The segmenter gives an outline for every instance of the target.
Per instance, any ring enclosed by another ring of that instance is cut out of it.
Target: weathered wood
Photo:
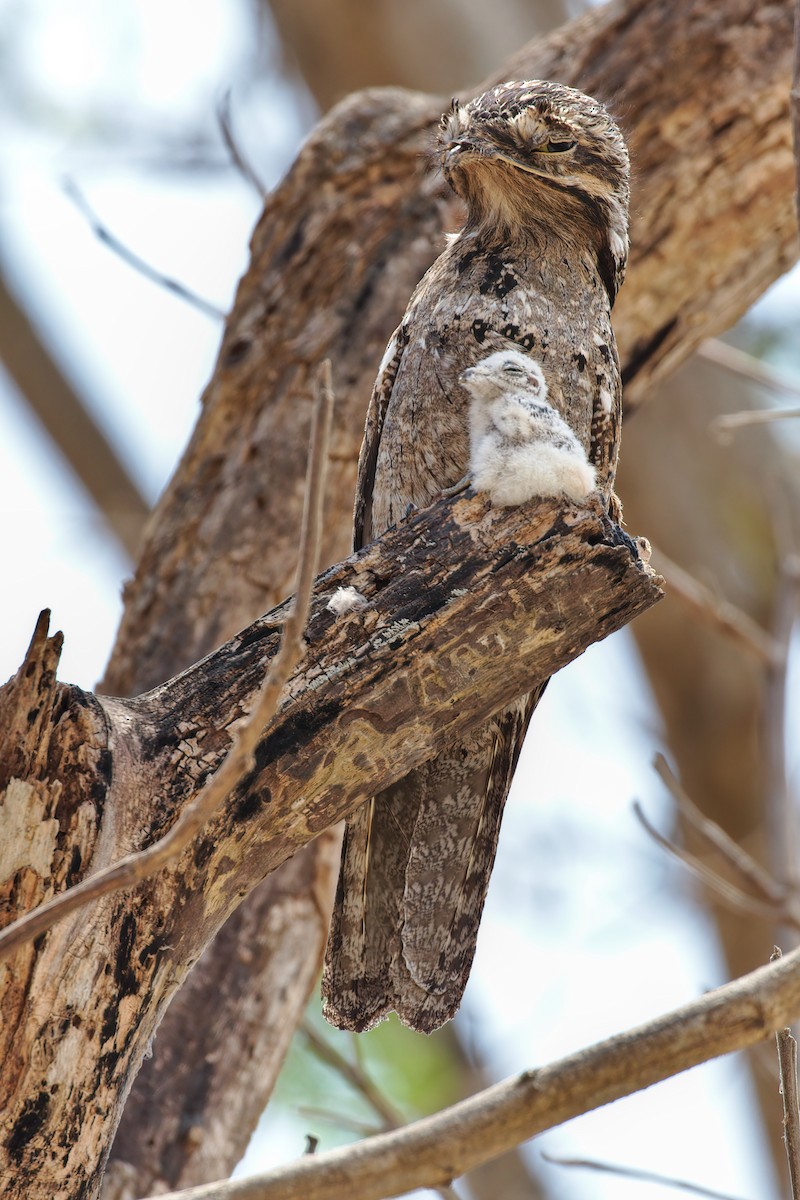
[[[197,430],[148,530],[136,578],[126,589],[126,611],[105,686],[124,695],[153,686],[232,634],[291,590],[312,378],[318,359],[331,355],[338,399],[336,459],[330,480],[324,560],[332,562],[348,553],[355,464],[369,392],[383,348],[421,274],[442,247],[442,231],[457,224],[457,211],[428,166],[428,145],[442,104],[450,100],[394,90],[364,94],[344,102],[310,137],[285,180],[270,198],[253,237],[251,262],[241,283]],[[633,157],[633,259],[615,314],[622,359],[630,382],[625,401],[631,408],[704,337],[726,328],[796,257],[789,109],[793,7],[790,0],[627,0],[595,10],[546,39],[527,46],[496,77],[545,76],[581,87],[606,100],[623,123]],[[215,1033],[209,1033],[200,1084],[193,1057],[181,1057],[185,1027],[201,1011],[216,1021],[227,1004],[227,1036],[226,1069],[236,1053],[247,1072],[258,1028],[261,1096],[265,1097],[302,1004],[296,988],[281,1008],[274,996],[278,972],[314,980],[327,929],[317,901],[330,885],[335,853],[319,839],[310,848],[316,863],[283,884],[276,872],[261,889],[260,914],[250,925],[291,930],[291,936],[274,942],[275,976],[256,975],[247,994],[227,986],[226,965],[236,952],[212,947],[174,1003],[126,1112],[118,1151],[130,1161],[175,1185],[222,1174],[240,1156],[262,1103],[251,1087],[229,1094],[213,1082]],[[200,1112],[228,1128],[226,1158],[202,1160],[205,1144],[180,1138]],[[254,1021],[251,1013],[269,996],[270,1020]]]
[[[348,553],[356,461],[367,404],[382,351],[417,281],[443,247],[443,230],[457,226],[461,212],[430,161],[430,146],[444,100],[394,88],[354,94],[331,112],[310,135],[281,187],[270,197],[253,236],[249,269],[242,279],[195,434],[151,526],[134,582],[126,591],[126,610],[110,676],[150,686],[161,678],[166,646],[194,640],[196,623],[206,628],[224,593],[228,612],[243,613],[237,628],[291,591],[313,377],[319,360],[331,357],[337,401],[337,430],[324,558],[335,562]],[[633,170],[631,263],[614,315],[629,412],[706,337],[727,328],[798,255],[793,205],[794,172],[788,102],[792,56],[792,0],[765,5],[758,0],[634,0],[606,5],[527,48],[498,72],[497,79],[550,77],[596,94],[618,115],[630,146]],[[225,571],[237,574],[236,584],[219,582]],[[466,88],[463,100],[483,89]]]
[[[318,579],[306,637],[308,654],[288,685],[283,706],[259,743],[254,771],[176,864],[124,896],[115,895],[53,927],[34,958],[26,946],[0,968],[13,1004],[2,1020],[11,1047],[0,1070],[0,1092],[5,1098],[3,1183],[8,1197],[92,1196],[126,1090],[166,1002],[220,924],[266,873],[352,809],[369,789],[390,784],[443,743],[555,670],[659,599],[658,581],[637,556],[634,543],[609,522],[600,506],[564,510],[553,504],[494,511],[475,497],[434,506]],[[35,871],[44,894],[62,886],[65,860],[99,867],[160,837],[226,752],[232,729],[252,703],[280,637],[284,605],[181,675],[133,701],[94,696],[52,681],[53,646],[40,624],[27,662],[1,695],[11,731],[18,730],[32,694],[53,697],[38,716],[47,759],[16,754],[22,782],[11,782],[2,803],[16,813],[19,788],[44,787],[51,803],[37,815],[49,838],[29,843],[28,860],[12,863],[11,913],[30,902],[29,872]],[[326,606],[338,586],[357,586],[367,605],[340,616]],[[77,799],[92,810],[78,825],[71,819]]]

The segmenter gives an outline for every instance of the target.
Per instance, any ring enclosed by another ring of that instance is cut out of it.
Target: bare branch
[[[353,1088],[362,1096],[378,1115],[385,1130],[399,1128],[403,1123],[401,1115],[383,1096],[360,1064],[351,1063],[332,1045],[315,1031],[308,1021],[304,1021],[300,1027],[313,1051],[320,1060],[334,1069]]]
[[[698,346],[697,354],[737,376],[771,392],[784,393],[796,398],[800,396],[800,381],[782,371],[778,370],[754,356],[719,339],[707,339]],[[739,429],[800,417],[800,407],[765,409],[748,410],[720,415],[710,422],[709,429],[721,444],[729,444],[733,432]]]
[[[779,371],[754,355],[722,341],[717,337],[709,337],[697,347],[697,354],[703,359],[723,368],[733,374],[768,391],[783,391],[789,396],[800,396],[800,380],[785,371]],[[725,441],[729,431],[744,425],[757,425],[767,421],[780,421],[786,416],[800,415],[800,409],[783,408],[775,410],[758,409],[751,413],[725,413],[709,423],[712,432],[726,434]]]
[[[102,518],[131,560],[135,560],[149,508],[148,503],[112,445],[89,411],[83,399],[70,382],[44,343],[25,309],[9,289],[0,266],[0,360],[33,412],[96,506]]]
[[[731,1195],[694,1184],[690,1182],[648,1171],[603,1162],[598,1160],[556,1157],[542,1151],[542,1158],[549,1164],[571,1168],[581,1168],[614,1175],[624,1178],[634,1179],[644,1182],[660,1184],[713,1200],[735,1200]]]
[[[419,1187],[440,1185],[549,1128],[716,1057],[758,1042],[800,1016],[800,949],[665,1016],[540,1069],[528,1071],[485,1090],[437,1114],[390,1133],[288,1165],[250,1179],[219,1182],[165,1194],[160,1200],[294,1200],[301,1194],[305,1200],[381,1200]]]
[[[328,1042],[315,1031],[308,1021],[304,1021],[301,1028],[316,1056],[338,1072],[355,1090],[361,1094],[379,1116],[383,1132],[401,1128],[402,1121],[399,1113],[385,1099],[380,1091],[369,1077],[360,1062],[356,1064],[351,1063]],[[451,1185],[433,1187],[442,1200],[460,1200],[457,1192]],[[330,1117],[336,1119],[334,1114],[326,1114]]]
[[[662,834],[652,825],[637,800],[633,806],[634,814],[649,837],[664,849],[704,883],[732,908],[739,912],[757,916],[770,921],[776,920],[780,914],[776,908],[755,899],[710,868],[700,859],[684,848],[680,847]]]
[[[298,1105],[295,1111],[301,1116],[316,1118],[337,1126],[341,1129],[356,1133],[363,1137],[374,1135],[382,1131],[381,1126],[373,1122],[361,1121],[351,1116],[345,1116],[340,1112],[314,1105]]]
[[[221,134],[234,166],[262,199],[266,199],[269,193],[266,186],[243,154],[236,139],[233,129],[231,113],[231,93],[229,88],[223,95],[218,103],[216,111],[217,119]]]
[[[800,1109],[798,1105],[798,1088],[797,1069],[798,1047],[789,1027],[776,1031],[776,1038],[780,1076],[780,1090],[783,1101],[783,1124],[792,1200],[800,1200]],[[782,952],[775,946],[770,962],[781,960]]]
[[[284,626],[280,646],[249,715],[240,726],[224,760],[182,812],[165,836],[150,846],[89,877],[51,899],[0,932],[0,961],[44,932],[64,916],[109,893],[126,889],[156,873],[176,858],[197,835],[219,805],[254,766],[254,751],[265,726],[276,713],[282,690],[304,652],[302,633],[306,623],[318,561],[327,461],[332,421],[333,403],[329,360],[324,361],[320,370],[308,462],[306,496],[300,540],[298,584],[294,604]]]
[[[751,618],[743,611],[727,601],[718,597],[712,590],[688,573],[660,550],[652,546],[658,565],[669,585],[670,592],[678,597],[695,613],[770,667],[783,660],[783,648]]]
[[[789,885],[797,885],[797,852],[799,836],[795,807],[791,801],[788,780],[785,729],[786,725],[787,683],[790,647],[800,603],[800,560],[792,543],[791,522],[787,514],[779,511],[776,515],[783,518],[775,521],[781,556],[774,605],[772,639],[778,649],[775,661],[767,671],[762,719],[767,797],[766,811],[773,844],[774,863]]]
[[[798,1107],[797,1061],[798,1053],[796,1041],[788,1027],[776,1032],[776,1038],[781,1082],[780,1088],[783,1099],[783,1125],[790,1179],[792,1200],[800,1200],[800,1114]]]
[[[653,765],[660,778],[669,791],[685,818],[707,844],[719,852],[723,859],[752,891],[769,905],[782,906],[786,904],[786,891],[715,822],[706,817],[684,790],[663,755],[655,754]]]
[[[779,921],[795,929],[800,929],[800,919],[791,890],[778,884],[769,873],[728,835],[720,825],[706,817],[685,792],[662,754],[654,756],[654,767],[671,794],[684,818],[710,850],[718,854],[740,883],[725,878],[702,859],[663,835],[650,823],[638,802],[633,803],[634,813],[647,834],[659,845],[684,865],[733,909],[774,922]]]
[[[114,253],[141,275],[180,298],[208,316],[216,320],[224,320],[226,313],[179,282],[165,275],[128,248],[102,223],[74,181],[69,177],[65,177],[62,184],[64,192],[84,216],[96,237]]]
[[[800,407],[791,408],[744,410],[735,413],[723,414],[716,417],[709,423],[709,429],[716,436],[718,441],[724,445],[730,442],[732,432],[741,428],[769,424],[787,419],[795,419],[800,417]]]

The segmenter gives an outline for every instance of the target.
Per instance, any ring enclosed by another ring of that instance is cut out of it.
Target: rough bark
[[[331,355],[338,398],[336,460],[330,481],[325,559],[333,562],[347,552],[357,451],[370,387],[385,344],[417,280],[441,247],[441,231],[459,218],[436,177],[426,171],[426,152],[442,100],[392,90],[354,97],[329,116],[307,142],[283,184],[270,199],[252,240],[252,262],[241,284],[195,436],[152,521],[106,682],[114,692],[132,692],[153,685],[211,648],[291,590],[312,377],[321,356]],[[703,338],[726,327],[794,259],[793,178],[788,105],[792,14],[789,0],[767,6],[753,0],[637,0],[601,8],[524,51],[497,76],[544,75],[583,87],[610,102],[627,132],[635,163],[633,257],[616,321],[631,408]],[[180,1055],[184,1024],[194,1013],[217,1010],[218,979],[231,952],[223,947],[196,970],[161,1029],[154,1060],[145,1065],[157,1095],[185,1095],[194,1070]],[[125,1121],[126,1151],[136,1163],[153,1163],[173,1185],[197,1181],[190,1152],[169,1141],[171,1124],[135,1090]],[[308,905],[309,920],[290,946],[276,941],[274,957],[311,980],[324,944],[324,924]],[[231,1097],[209,1079],[215,1046],[206,1042],[208,1107],[229,1112],[227,1156],[216,1165],[220,1175],[236,1161],[251,1131]],[[273,1009],[275,1023],[260,1049],[265,1096],[300,1009],[296,995]],[[177,1122],[194,1126],[202,1100],[187,1095]],[[246,1062],[252,1055],[251,1043],[230,1038],[225,1055]],[[263,983],[255,975],[242,1006],[251,1006]],[[274,896],[264,894],[260,923],[267,927]],[[230,997],[227,1027],[237,1028],[235,997]],[[319,893],[331,852],[314,875]],[[277,901],[295,903],[287,883]]]
[[[388,90],[351,96],[312,133],[284,183],[271,197],[253,236],[251,265],[242,280],[195,435],[153,522],[135,580],[129,590],[113,675],[159,677],[164,644],[182,644],[209,612],[219,612],[219,567],[245,576],[217,619],[292,590],[295,516],[299,510],[313,371],[321,357],[331,357],[338,402],[338,433],[325,554],[333,562],[347,546],[356,457],[376,364],[418,278],[440,250],[443,229],[458,215],[437,174],[425,170],[426,153],[442,105],[439,98]],[[788,101],[791,61],[791,5],[742,0],[639,3],[601,8],[526,51],[497,75],[557,77],[608,100],[624,124],[636,170],[632,266],[615,313],[630,410],[640,403],[654,379],[669,373],[705,337],[727,327],[797,256],[792,198],[794,176]],[[267,529],[271,571],[262,571],[252,542]],[[141,648],[141,628],[157,623],[159,633]],[[191,490],[201,483],[204,502],[201,514]],[[138,658],[139,670],[125,669],[125,658]]]
[[[306,635],[307,655],[287,686],[283,705],[259,742],[254,768],[178,862],[123,896],[116,894],[62,921],[3,965],[3,1033],[6,1043],[0,1078],[0,1102],[4,1110],[4,1195],[29,1200],[94,1196],[124,1096],[166,1004],[210,938],[250,890],[272,869],[347,813],[375,786],[386,787],[453,736],[472,726],[660,598],[659,585],[626,536],[608,522],[601,507],[564,511],[554,504],[494,511],[478,497],[435,506],[319,579]],[[3,820],[13,856],[7,864],[6,911],[13,917],[52,894],[91,863],[92,871],[150,843],[164,832],[225,754],[235,722],[250,708],[280,637],[285,604],[180,676],[134,700],[96,697],[54,680],[59,645],[40,621],[25,664],[0,694],[0,727],[5,747]],[[326,606],[336,587],[357,585],[367,606],[341,618]]]

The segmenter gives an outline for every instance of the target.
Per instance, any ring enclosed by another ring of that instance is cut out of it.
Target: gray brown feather
[[[598,486],[613,507],[622,391],[609,309],[624,272],[627,243],[628,166],[624,142],[609,115],[592,99],[552,83],[505,84],[444,116],[441,143],[445,176],[467,204],[467,222],[420,282],[384,358],[371,399],[360,460],[355,513],[356,549],[403,517],[410,503],[421,508],[463,477],[469,460],[467,394],[458,382],[462,371],[493,352],[515,346],[538,360],[548,384],[548,399],[570,426],[597,468]],[[470,969],[504,807],[527,723],[544,687],[494,716],[489,723],[366,803],[348,822],[323,980],[324,1011],[334,1025],[365,1029],[394,1009],[410,1027],[430,1032],[457,1011]]]

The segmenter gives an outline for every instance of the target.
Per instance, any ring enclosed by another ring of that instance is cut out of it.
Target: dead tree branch
[[[119,1078],[136,1069],[169,996],[222,922],[267,873],[354,808],[364,794],[387,786],[448,741],[553,672],[659,599],[658,580],[637,556],[635,544],[609,522],[600,503],[573,510],[551,503],[493,510],[481,496],[441,501],[317,579],[305,636],[307,654],[286,685],[282,705],[255,747],[255,766],[176,862],[140,884],[124,901],[112,894],[47,932],[46,973],[30,983],[39,956],[22,944],[5,969],[0,1045],[0,1099],[6,1098],[5,1144],[12,1149],[15,1193],[32,1200],[88,1188],[108,1147],[124,1090]],[[251,712],[291,611],[288,601],[177,678],[132,701],[100,697],[54,682],[58,644],[40,627],[24,667],[0,693],[0,728],[6,745],[4,831],[13,850],[5,886],[12,917],[65,890],[86,863],[97,869],[153,844],[193,800],[228,752],[236,730]],[[340,616],[328,603],[341,587],[356,587],[366,604]],[[77,1132],[66,1159],[55,1147],[67,1104]],[[27,1104],[41,1093],[49,1097],[33,1123]],[[114,1069],[98,1084],[97,1069],[111,1054]],[[125,978],[104,975],[104,966],[115,962]]]
[[[91,499],[129,559],[135,560],[149,508],[147,501],[107,437],[91,414],[83,398],[66,376],[46,345],[21,302],[12,294],[0,262],[0,360],[34,414]]]
[[[716,822],[708,818],[692,801],[662,755],[658,753],[653,761],[656,771],[670,792],[687,827],[696,834],[701,845],[727,869],[728,879],[704,859],[662,835],[650,822],[639,803],[634,803],[634,814],[648,835],[659,845],[692,872],[733,910],[762,918],[773,924],[779,922],[796,930],[800,927],[800,917],[793,889],[779,883]]]
[[[783,1102],[783,1117],[784,1141],[787,1158],[792,1200],[800,1200],[800,1108],[798,1102],[798,1079],[797,1072],[798,1052],[797,1043],[789,1027],[777,1030],[776,1035],[780,1082],[780,1090]],[[771,962],[779,961],[782,957],[782,951],[776,946],[771,957]]]
[[[647,1183],[654,1183],[709,1200],[737,1200],[729,1193],[724,1193],[663,1174],[592,1159],[558,1157],[542,1152],[542,1159],[552,1165],[588,1170],[616,1176],[620,1178],[636,1180]]]
[[[138,273],[179,298],[209,317],[219,321],[225,317],[225,312],[178,281],[164,274],[138,255],[110,231],[97,215],[73,179],[68,176],[63,179],[63,191],[86,220],[94,236],[106,246],[124,262]]]
[[[307,620],[318,561],[328,449],[332,424],[333,404],[329,360],[325,360],[321,368],[309,456],[305,505],[300,539],[298,590],[283,628],[280,644],[246,719],[241,723],[220,766],[190,798],[167,833],[151,845],[94,874],[31,911],[0,933],[0,961],[51,928],[56,921],[108,894],[125,890],[155,874],[177,858],[198,834],[224,800],[255,767],[254,751],[265,727],[276,712],[284,686],[304,654],[303,631]]]
[[[652,550],[669,586],[670,593],[676,595],[699,617],[708,622],[755,657],[766,666],[771,667],[783,660],[783,648],[746,613],[727,601],[719,597],[708,587],[682,568],[654,545]]]
[[[348,97],[311,133],[286,177],[270,196],[252,239],[252,257],[236,296],[195,434],[150,526],[137,575],[126,590],[125,612],[105,689],[125,696],[153,687],[210,651],[292,590],[310,400],[310,381],[321,357],[330,356],[336,371],[337,417],[322,562],[334,563],[348,554],[355,472],[368,397],[383,350],[416,284],[460,219],[458,208],[428,164],[433,131],[451,92],[442,97],[389,89]],[[793,0],[614,0],[499,63],[495,79],[552,78],[581,88],[609,103],[622,122],[636,164],[632,265],[614,313],[629,408],[633,408],[705,338],[722,332],[795,259],[797,247],[789,108]],[[327,931],[326,904],[339,856],[328,834],[284,867],[243,906],[191,974],[160,1029],[155,1054],[134,1084],[113,1156],[138,1168],[141,1192],[199,1182],[223,1174],[241,1156],[318,972]],[[247,1024],[248,1036],[217,1055],[217,1028],[235,1031]],[[205,1136],[189,1146],[181,1130],[199,1119]],[[254,946],[262,947],[264,930],[270,931],[270,952],[253,964]],[[459,91],[463,100],[483,89],[477,81]],[[196,1061],[209,1065],[198,1093]]]
[[[390,1133],[376,1135],[357,1144],[304,1159],[250,1179],[210,1184],[164,1195],[162,1200],[295,1200],[300,1195],[306,1200],[383,1200],[419,1187],[441,1185],[545,1130],[719,1056],[759,1042],[800,1015],[800,949],[673,1012],[544,1067],[508,1079],[438,1113]]]

